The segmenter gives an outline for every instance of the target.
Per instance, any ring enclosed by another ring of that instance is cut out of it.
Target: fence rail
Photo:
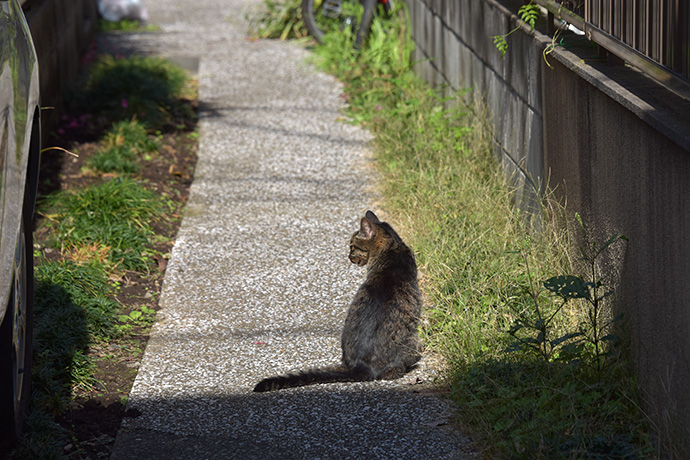
[[[651,75],[686,97],[690,96],[690,3],[686,0],[533,0],[548,10],[550,15],[563,20],[584,31],[588,38],[594,41],[607,50]]]

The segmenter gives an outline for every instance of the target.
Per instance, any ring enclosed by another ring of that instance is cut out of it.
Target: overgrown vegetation
[[[308,36],[308,32],[302,18],[301,9],[301,0],[265,0],[260,7],[261,9],[259,13],[248,14],[247,18],[251,24],[257,38],[266,38],[293,39],[304,38]]]
[[[466,94],[428,88],[412,74],[411,47],[405,15],[401,13],[393,22],[374,22],[367,47],[355,52],[350,29],[326,37],[325,45],[315,49],[318,64],[345,83],[349,115],[355,122],[364,124],[375,136],[375,151],[385,208],[416,252],[428,305],[423,334],[428,350],[443,354],[448,364],[448,381],[462,427],[473,434],[489,458],[645,458],[653,456],[643,413],[638,409],[635,383],[614,339],[619,335],[611,310],[614,285],[609,283],[609,273],[601,272],[598,259],[615,245],[624,244],[619,234],[604,242],[591,241],[577,228],[569,230],[567,213],[547,197],[533,221],[539,221],[539,231],[515,208],[509,186],[492,155],[491,135],[480,108]],[[575,240],[584,241],[581,255],[573,251]]]
[[[49,165],[40,187],[44,191],[37,204],[38,223],[35,246],[35,314],[33,392],[26,436],[11,458],[94,458],[106,455],[115,434],[104,434],[91,439],[90,434],[106,427],[88,427],[86,437],[73,431],[73,419],[64,417],[71,411],[79,411],[93,399],[101,397],[100,410],[103,421],[111,413],[123,414],[128,388],[107,388],[101,369],[133,375],[137,371],[124,365],[141,356],[145,335],[155,320],[155,311],[147,293],[137,291],[137,285],[144,286],[158,278],[170,245],[170,231],[184,202],[173,185],[184,174],[176,163],[161,160],[161,150],[193,134],[194,114],[189,99],[195,97],[193,84],[183,70],[162,59],[137,57],[119,58],[104,55],[91,67],[85,90],[74,98],[73,115],[67,116],[57,133],[68,138],[75,134],[99,139],[96,143],[84,142],[64,146],[70,148],[77,146],[79,158],[68,156],[63,148],[47,151],[43,162]],[[141,169],[157,181],[155,187],[141,175]],[[107,407],[115,397],[119,408]],[[162,131],[170,133],[165,146]],[[49,155],[65,155],[61,161]],[[85,422],[99,423],[101,419],[96,418]]]

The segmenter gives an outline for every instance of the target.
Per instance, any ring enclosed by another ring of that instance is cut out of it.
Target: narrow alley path
[[[324,385],[257,395],[251,389],[261,378],[291,370],[338,362],[340,331],[346,309],[365,272],[347,260],[349,238],[367,208],[378,212],[370,192],[376,178],[369,164],[368,132],[342,121],[342,85],[308,64],[308,51],[290,43],[247,39],[245,13],[257,0],[147,0],[152,22],[160,25],[161,31],[122,36],[122,42],[147,52],[198,62],[200,113],[199,158],[187,208],[163,285],[159,320],[152,334],[128,404],[142,415],[124,420],[111,459],[329,459],[467,459],[468,440],[445,422],[452,413],[448,401],[431,392],[433,373],[425,364],[405,378],[391,382]]]

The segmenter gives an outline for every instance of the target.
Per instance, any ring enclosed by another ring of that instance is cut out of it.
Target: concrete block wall
[[[44,131],[49,131],[58,121],[63,103],[64,92],[74,85],[82,57],[90,45],[97,26],[98,17],[96,0],[27,0],[22,3],[38,56],[41,86],[41,106],[55,108],[42,111]]]
[[[633,362],[645,403],[644,409],[660,432],[660,440],[672,457],[683,458],[690,450],[690,114],[690,101],[676,95],[631,67],[610,67],[599,59],[587,40],[578,39],[585,44],[557,48],[549,56],[549,67],[541,55],[551,38],[523,27],[508,38],[509,50],[502,60],[494,46],[492,36],[507,33],[518,25],[512,12],[522,3],[507,6],[494,0],[406,0],[411,19],[412,35],[416,45],[417,73],[432,85],[449,85],[454,89],[471,88],[471,96],[485,103],[493,127],[497,158],[521,188],[515,202],[525,210],[548,180],[549,189],[554,187],[567,206],[569,215],[581,214],[595,238],[603,241],[616,231],[629,237],[626,247],[607,261],[616,270],[618,303],[630,337]]]
[[[407,0],[412,26],[412,34],[417,45],[415,53],[419,74],[432,85],[449,85],[453,90],[472,89],[467,98],[484,102],[494,126],[496,156],[500,159],[516,185],[524,185],[516,195],[517,206],[528,209],[536,194],[542,189],[544,180],[542,152],[542,110],[540,72],[541,50],[545,44],[545,38],[524,33],[510,35],[510,51],[503,59],[494,46],[492,36],[506,34],[517,25],[505,8],[499,4],[477,0],[434,1],[428,0]]]
[[[690,447],[690,283],[690,145],[687,138],[690,133],[690,104],[659,88],[660,98],[651,104],[639,98],[630,86],[621,86],[626,76],[612,80],[626,70],[602,72],[593,68],[583,69],[577,56],[563,55],[553,61],[553,69],[543,69],[544,119],[544,165],[551,173],[551,182],[560,186],[571,210],[579,212],[595,230],[599,240],[617,231],[629,237],[625,250],[614,263],[618,270],[618,306],[623,314],[632,345],[632,355],[640,386],[646,399],[645,410],[660,430],[661,441],[672,458],[687,458]],[[680,132],[666,134],[655,127],[660,120],[645,120],[655,113],[671,112],[664,130],[677,120]],[[674,101],[666,108],[663,100]]]

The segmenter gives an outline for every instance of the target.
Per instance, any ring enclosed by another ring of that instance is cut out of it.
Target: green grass
[[[79,264],[67,261],[59,262],[40,262],[36,269],[37,282],[35,291],[36,303],[35,346],[39,351],[35,371],[34,383],[41,391],[43,403],[38,405],[48,408],[50,413],[57,414],[63,409],[62,405],[75,387],[89,388],[94,382],[90,372],[93,364],[87,354],[90,346],[97,342],[104,342],[116,335],[116,322],[119,305],[113,298],[114,290],[107,276],[99,266],[92,264]],[[62,384],[62,393],[50,389],[52,384],[66,381],[71,382],[72,388]],[[56,392],[61,398],[55,398]],[[51,403],[57,405],[49,408]]]
[[[101,18],[98,25],[99,30],[105,32],[131,32],[154,31],[160,30],[158,26],[153,24],[147,24],[137,20],[125,19],[118,21],[111,22]]]
[[[149,136],[147,130],[143,124],[135,119],[132,120],[116,122],[106,134],[97,153],[89,159],[88,165],[92,168],[101,172],[136,173],[139,168],[138,160],[147,154],[157,151],[160,145],[158,140]]]
[[[150,255],[146,248],[151,244],[154,232],[151,226],[152,221],[163,216],[163,203],[159,197],[134,179],[126,177],[118,177],[97,185],[74,191],[63,191],[48,197],[45,202],[46,209],[45,214],[54,230],[54,245],[64,251],[68,251],[87,246],[103,249],[107,256],[107,262],[113,267],[120,267],[130,270],[147,270],[150,260]]]
[[[567,227],[567,213],[546,196],[536,218],[528,219],[513,206],[513,193],[492,153],[491,134],[481,104],[469,103],[466,93],[454,94],[446,89],[432,90],[414,76],[409,56],[412,48],[403,14],[392,22],[374,22],[367,48],[355,53],[349,31],[327,37],[325,45],[316,49],[317,62],[344,82],[349,102],[348,115],[365,126],[375,135],[374,147],[384,208],[416,253],[423,289],[428,301],[422,333],[428,351],[441,353],[448,364],[447,382],[458,405],[458,422],[476,438],[490,458],[558,459],[581,458],[647,458],[653,455],[645,417],[637,405],[639,398],[623,349],[610,349],[606,372],[592,370],[599,364],[587,342],[575,348],[575,355],[562,354],[559,342],[546,360],[532,353],[507,351],[516,340],[508,333],[517,320],[541,326],[539,318],[554,315],[546,331],[559,338],[588,327],[588,303],[572,299],[560,310],[557,296],[549,295],[542,282],[555,275],[588,274],[573,256],[573,230]],[[576,337],[563,343],[576,345]],[[535,297],[541,310],[535,310]]]
[[[247,19],[249,20],[253,35],[258,38],[297,39],[307,37],[308,33],[301,14],[301,0],[266,0],[261,6],[261,11],[257,14],[247,14]]]
[[[32,380],[32,396],[25,436],[21,444],[13,453],[11,458],[60,458],[68,433],[53,420],[66,411],[75,391],[89,389],[98,383],[93,377],[94,361],[89,355],[89,348],[95,344],[106,342],[117,335],[117,316],[120,306],[113,297],[114,291],[108,276],[99,266],[92,264],[79,264],[67,261],[57,262],[44,260],[39,256],[36,262],[35,279],[34,358]]]
[[[91,67],[83,89],[71,96],[72,110],[88,113],[96,113],[112,121],[123,120],[146,119],[149,129],[161,129],[167,125],[174,125],[181,116],[190,117],[191,109],[183,102],[190,97],[189,79],[186,71],[163,58],[153,57],[132,56],[124,58],[107,55],[103,55]]]
[[[533,264],[539,271],[538,276],[560,269],[568,262],[567,256],[559,252],[568,236],[554,228],[550,234],[534,235],[511,203],[511,192],[491,154],[490,138],[483,116],[462,104],[463,93],[446,97],[440,92],[431,89],[413,75],[410,55],[412,48],[406,33],[404,18],[399,17],[396,22],[383,24],[377,21],[373,25],[368,47],[359,54],[351,49],[352,38],[348,33],[327,37],[326,47],[317,50],[320,64],[344,81],[347,89],[350,115],[375,134],[375,152],[382,179],[381,190],[386,198],[386,204],[417,253],[425,288],[434,306],[430,313],[426,341],[458,361],[485,355],[488,349],[501,348],[505,343],[505,332],[514,316],[501,310],[501,302],[527,280],[519,249],[529,246],[529,258],[541,261]]]
[[[577,368],[567,365],[548,364],[543,362],[504,359],[478,361],[456,373],[453,380],[452,396],[462,411],[462,422],[487,443],[486,452],[492,458],[556,459],[567,458],[631,459],[652,458],[654,453],[646,438],[646,427],[635,404],[634,381],[619,368],[605,379],[597,381],[588,381]]]

